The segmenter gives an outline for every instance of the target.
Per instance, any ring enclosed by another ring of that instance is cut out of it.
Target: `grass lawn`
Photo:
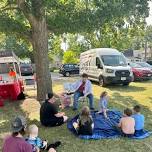
[[[58,148],[57,152],[102,152],[100,151],[109,152],[148,152],[152,151],[152,137],[142,140],[133,140],[121,138],[114,139],[94,140],[82,140],[77,138],[73,135],[67,130],[66,124],[62,126],[53,128],[46,128],[41,126],[39,120],[39,110],[40,106],[38,102],[36,101],[35,97],[36,93],[34,89],[32,90],[27,90],[28,98],[23,101],[11,103],[7,101],[4,108],[0,108],[0,148],[2,144],[2,140],[5,135],[9,133],[10,125],[10,121],[13,117],[17,115],[22,114],[28,118],[28,124],[34,123],[39,126],[39,134],[42,138],[50,141],[50,142],[58,140],[62,140],[62,146]],[[107,88],[102,88],[95,84],[93,86],[93,92],[94,90],[96,109],[97,107],[100,93],[104,90],[106,90],[109,92],[110,96],[109,108],[116,108],[122,111],[127,107],[131,108],[137,104],[141,105],[144,111],[142,111],[146,118],[146,122],[145,127],[147,129],[152,130],[152,81],[133,83],[128,87],[116,86],[110,86]],[[58,93],[62,91],[62,85],[65,80],[57,80],[53,82],[54,92]],[[73,112],[71,108],[67,110],[64,110],[69,117],[73,116],[78,112]],[[80,106],[81,107],[88,103],[81,103]],[[67,80],[69,81],[73,81],[74,77]],[[1,147],[0,150],[1,152]]]

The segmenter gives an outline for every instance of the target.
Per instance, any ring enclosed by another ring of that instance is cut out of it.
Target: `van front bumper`
[[[118,76],[113,77],[107,76],[109,77],[103,77],[104,79],[104,83],[108,84],[113,83],[114,84],[118,84],[129,83],[133,81],[133,77],[129,76],[130,77],[116,77]]]

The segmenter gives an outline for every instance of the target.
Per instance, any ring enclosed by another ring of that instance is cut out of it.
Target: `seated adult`
[[[23,137],[23,136],[25,133],[26,125],[26,121],[24,117],[20,116],[16,117],[12,122],[11,125],[12,135],[8,136],[4,141],[3,148],[2,147],[2,152],[32,152],[32,146],[25,141]]]
[[[33,149],[31,145],[26,141],[25,140],[23,136],[24,136],[26,132],[26,128],[27,124],[26,125],[26,120],[23,116],[19,116],[15,118],[11,123],[11,125],[12,135],[8,136],[4,141],[3,148],[2,147],[2,152],[33,152]],[[53,148],[51,148],[47,151],[50,152],[55,152],[57,151]]]
[[[66,122],[68,118],[67,115],[66,117],[64,112],[58,112],[58,107],[56,106],[54,97],[53,93],[48,93],[48,98],[42,105],[40,109],[40,120],[42,125],[47,126],[53,127],[54,126],[59,126]]]
[[[77,81],[74,85],[74,89],[75,91],[74,95],[73,110],[77,110],[78,108],[78,106],[79,98],[83,96],[85,98],[87,97],[89,100],[89,106],[91,110],[94,110],[94,103],[92,91],[92,85],[90,80],[88,80],[88,75],[84,73],[83,75],[82,73],[82,79]]]

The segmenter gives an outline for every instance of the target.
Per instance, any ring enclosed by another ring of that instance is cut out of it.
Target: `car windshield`
[[[104,65],[111,66],[127,66],[127,63],[125,57],[121,55],[102,55],[101,58],[104,64]]]
[[[136,63],[130,63],[129,65],[134,68],[142,68],[142,66]]]
[[[137,63],[143,67],[150,67],[152,66],[145,62],[139,62],[140,63]]]

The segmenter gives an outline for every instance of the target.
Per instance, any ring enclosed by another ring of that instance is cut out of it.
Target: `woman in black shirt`
[[[67,121],[68,117],[64,115],[66,114],[63,112],[58,112],[58,109],[56,105],[55,106],[55,102],[54,95],[51,93],[48,94],[48,99],[43,103],[40,109],[40,120],[42,124],[42,125],[47,126],[59,126],[63,124],[63,123]]]
[[[76,121],[78,122],[74,122],[73,125],[79,135],[92,135],[93,133],[94,124],[91,116],[90,113],[89,107],[85,106],[84,106],[78,120]]]

